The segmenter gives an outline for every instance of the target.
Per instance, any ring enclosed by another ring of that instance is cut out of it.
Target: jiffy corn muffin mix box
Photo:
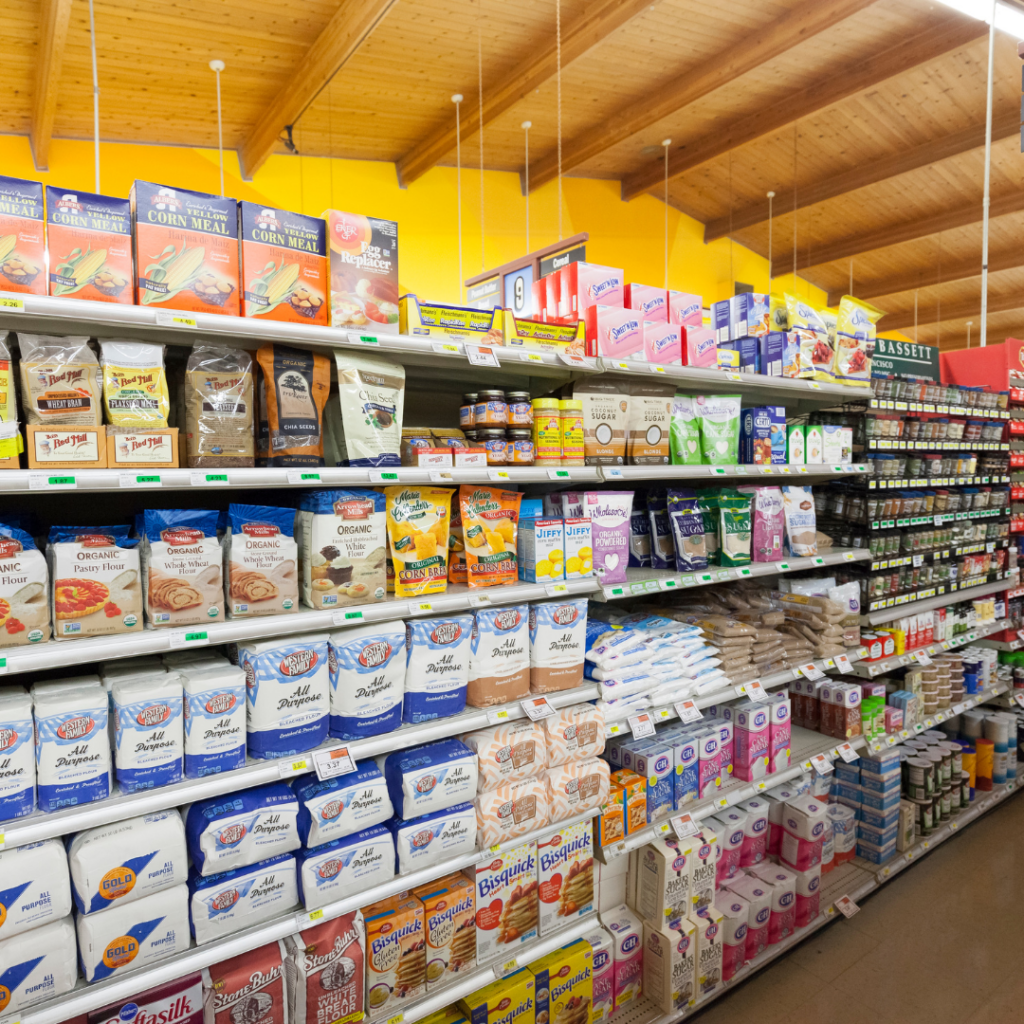
[[[565,578],[564,543],[564,528],[562,519],[524,519],[519,522],[518,541],[518,577],[521,581],[534,582],[560,581]]]
[[[593,573],[593,558],[591,520],[585,517],[563,519],[564,533],[565,579],[579,579],[591,577]]]

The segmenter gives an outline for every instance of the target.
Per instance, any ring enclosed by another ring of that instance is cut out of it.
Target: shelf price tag
[[[323,908],[319,908],[312,911],[306,912],[301,912],[296,915],[296,930],[301,931],[323,920],[324,916],[324,912]]]
[[[531,698],[520,702],[522,709],[532,721],[538,721],[547,717],[554,715],[555,710],[548,702],[547,697],[539,697],[537,698]]]
[[[119,487],[124,488],[147,487],[162,487],[161,477],[156,474],[148,475],[138,474],[131,472],[119,472]]]
[[[467,358],[470,364],[478,366],[499,368],[500,364],[497,355],[493,349],[487,346],[467,345],[466,350]]]
[[[690,836],[696,835],[699,831],[699,827],[690,814],[687,813],[671,819],[671,825],[676,834],[679,839],[684,839]]]
[[[811,763],[815,771],[820,775],[825,775],[834,771],[833,765],[824,753],[817,753],[810,759]]]
[[[24,310],[24,300],[20,298],[0,297],[0,308],[20,310]]]
[[[509,474],[507,470],[488,470],[488,478],[492,481],[498,482],[499,481],[508,481],[510,478]]]
[[[349,610],[339,609],[333,611],[332,616],[333,625],[344,625],[362,621],[363,619],[363,613],[361,609]]]
[[[175,314],[167,311],[156,311],[156,325],[169,327],[197,329],[199,324],[195,318],[179,314]]]
[[[169,640],[171,649],[199,646],[211,643],[207,630],[174,630],[170,632]]]
[[[570,366],[582,368],[588,368],[590,365],[585,358],[575,353],[560,352],[559,357],[564,363]]]
[[[191,471],[189,481],[191,486],[229,486],[229,477],[227,473],[207,473],[200,471]]]
[[[851,763],[855,760],[857,760],[859,756],[849,742],[844,742],[838,746],[837,750],[840,757],[847,763]]]
[[[848,919],[855,915],[860,909],[846,894],[837,900],[834,905],[836,909]]]
[[[692,699],[688,699],[679,702],[674,705],[676,712],[683,723],[689,723],[701,720],[703,716],[700,710]]]
[[[433,606],[431,602],[427,601],[412,601],[409,605],[409,614],[429,614],[433,612]]]
[[[459,354],[461,351],[461,346],[457,343],[446,343],[434,342],[432,346],[433,351],[444,354]]]
[[[769,694],[764,688],[760,679],[756,679],[746,684],[746,694],[750,700],[761,702],[769,700]]]
[[[513,958],[508,961],[494,966],[494,973],[497,979],[501,980],[508,975],[514,973],[518,968],[517,960]]]
[[[634,738],[639,739],[655,735],[656,730],[653,718],[649,713],[643,712],[641,714],[629,717],[627,720]]]
[[[307,472],[299,470],[287,470],[286,473],[288,483],[292,485],[309,484],[319,485],[321,482],[321,477],[319,472]]]
[[[820,670],[813,662],[798,666],[798,671],[807,679],[813,681],[824,677],[825,673]]]
[[[561,583],[545,584],[545,592],[548,597],[555,597],[568,593],[568,583]]]
[[[1024,708],[1024,692],[1015,694],[1013,699],[1020,707]]]
[[[846,654],[835,655],[834,661],[837,669],[844,673],[848,673],[852,671],[852,665],[849,658]]]
[[[492,725],[496,725],[504,723],[511,720],[510,711],[506,708],[488,710],[486,714],[488,723]]]
[[[923,667],[927,667],[933,663],[925,651],[918,651],[911,655],[912,659],[917,661],[917,663]]]
[[[54,489],[76,489],[77,483],[75,476],[51,476],[45,473],[31,473],[29,477],[29,490]]]
[[[571,480],[571,475],[568,469],[548,469],[548,477],[553,480]]]
[[[313,755],[314,767],[319,781],[323,781],[355,771],[355,763],[346,746],[330,750],[314,751]]]
[[[380,483],[378,484],[389,483],[399,483],[399,475],[397,471],[393,470],[369,470],[370,483]]]
[[[305,773],[311,770],[307,759],[304,755],[303,757],[281,761],[278,765],[280,777],[285,778],[294,776]]]

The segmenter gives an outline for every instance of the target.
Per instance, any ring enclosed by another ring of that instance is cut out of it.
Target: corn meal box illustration
[[[322,215],[327,223],[331,303],[331,326],[365,327],[376,333],[399,333],[398,226],[396,222],[327,209]]]
[[[269,320],[327,325],[329,321],[327,304],[328,280],[325,220],[243,201],[238,204],[243,300],[242,310],[245,316]]]
[[[131,304],[133,300],[133,280],[130,202],[124,199],[46,186],[46,229],[49,295]]]
[[[237,203],[233,199],[135,180],[130,191],[135,261],[137,276],[136,299],[138,305],[214,314],[239,315],[239,256]]]
[[[0,289],[10,291],[43,295],[47,292],[45,266],[43,187],[40,183],[0,175]]]
[[[395,587],[397,597],[416,597],[445,592],[447,585],[447,564],[450,511],[453,493],[450,489],[408,486],[385,487],[387,506],[387,526],[390,549],[395,569]]]

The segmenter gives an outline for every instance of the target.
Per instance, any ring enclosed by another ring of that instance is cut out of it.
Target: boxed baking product
[[[613,1015],[625,1007],[632,1007],[638,1003],[642,994],[643,978],[643,925],[639,917],[624,903],[600,914],[601,924],[611,932],[613,943]]]
[[[397,222],[327,209],[321,216],[326,220],[329,256],[331,327],[362,327],[374,334],[399,334],[398,226]]]
[[[552,1024],[590,1024],[593,999],[593,951],[586,939],[578,939],[530,964],[528,969],[536,979],[536,1020],[548,1021]]]
[[[462,874],[453,874],[413,888],[412,894],[423,903],[426,958],[426,987],[428,992],[435,991],[458,976],[468,974],[476,965],[475,887],[473,882]]]
[[[46,250],[44,242],[44,217],[43,186],[37,182],[4,176],[0,176],[0,279],[0,290],[41,295],[47,295],[46,262]]]
[[[506,308],[503,312],[503,330],[504,346],[523,350],[528,349],[581,356],[585,355],[585,334],[582,319],[574,318],[569,322],[563,323],[551,322],[550,315],[547,322],[536,319],[525,319],[515,316],[512,310]],[[559,274],[554,274],[548,277],[558,282]]]
[[[692,914],[690,919],[696,928],[696,962],[697,1002],[703,1001],[719,989],[723,981],[722,972],[723,950],[722,946],[723,934],[723,918],[721,912],[711,905],[703,915]]]
[[[643,983],[644,996],[666,1015],[684,1012],[694,1003],[696,993],[697,927],[686,915],[669,921],[644,919]]]
[[[390,897],[362,908],[366,933],[367,989],[366,1012],[371,1021],[401,1013],[405,1007],[426,992],[426,952],[423,903],[418,899],[405,894]]]
[[[565,522],[562,518],[525,518],[518,524],[517,537],[517,564],[519,580],[533,583],[564,579],[565,573],[564,542]]]
[[[25,428],[28,463],[29,469],[56,470],[66,469],[70,470],[107,467],[107,446],[105,430],[102,426],[64,426],[27,424]]]
[[[584,317],[586,328],[587,356],[616,360],[642,361],[644,357],[644,332],[642,314],[619,306],[595,304],[585,308]]]
[[[589,307],[599,304],[609,307],[622,307],[624,298],[624,272],[620,269],[582,262],[571,262],[560,269],[560,285],[559,316],[583,320]],[[549,307],[548,316],[552,315]]]
[[[664,288],[633,283],[626,283],[624,293],[624,305],[628,308],[641,312],[647,321],[664,323],[668,322],[669,304],[669,292]]]
[[[459,1002],[460,1006],[471,1024],[533,1024],[536,1018],[535,976],[526,968],[521,968],[485,986]],[[445,1021],[436,1024],[459,1024]]]
[[[483,310],[476,308],[423,302],[415,294],[406,294],[399,297],[399,330],[401,334],[464,342],[476,345],[499,346],[503,344],[503,310],[497,306],[491,309]]]
[[[584,821],[558,829],[537,844],[539,872],[539,928],[541,936],[549,935],[568,922],[591,913],[596,904],[592,825],[590,821]]]
[[[515,955],[515,950],[523,943],[537,936],[539,919],[538,878],[538,856],[536,843],[531,842],[497,855],[491,860],[478,864],[475,869],[476,898],[477,952],[478,963],[487,964],[504,954]]]
[[[173,427],[137,429],[107,425],[105,431],[106,467],[128,471],[178,467],[179,462],[178,447],[178,427]]]

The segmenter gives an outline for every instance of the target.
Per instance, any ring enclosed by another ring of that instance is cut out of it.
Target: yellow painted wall
[[[274,155],[249,183],[241,179],[236,153],[225,153],[225,193],[232,197],[317,216],[328,207],[398,221],[400,286],[430,301],[459,302],[456,170],[438,166],[404,190],[398,187],[394,166],[390,163]],[[621,201],[618,181],[564,178],[562,237],[588,231],[587,257],[592,262],[623,268],[628,281],[661,286],[665,277],[665,205],[649,195],[627,203]],[[749,283],[758,291],[768,290],[768,261],[744,247],[724,239],[704,245],[702,224],[672,208],[668,209],[669,287],[703,295],[706,304],[732,295],[734,280]],[[481,261],[480,174],[474,170],[462,170],[463,279],[525,254],[525,202],[515,173],[484,172],[486,241]],[[105,143],[101,145],[101,192],[126,197],[134,178],[201,191],[220,192],[217,151],[178,147]],[[54,139],[50,152],[50,172],[36,173],[26,136],[0,136],[0,173],[70,189],[94,191],[93,148],[89,141]],[[529,196],[531,249],[558,240],[557,184],[552,182]],[[796,293],[813,304],[825,304],[826,294],[798,277]],[[775,291],[793,290],[792,274],[774,280]]]

